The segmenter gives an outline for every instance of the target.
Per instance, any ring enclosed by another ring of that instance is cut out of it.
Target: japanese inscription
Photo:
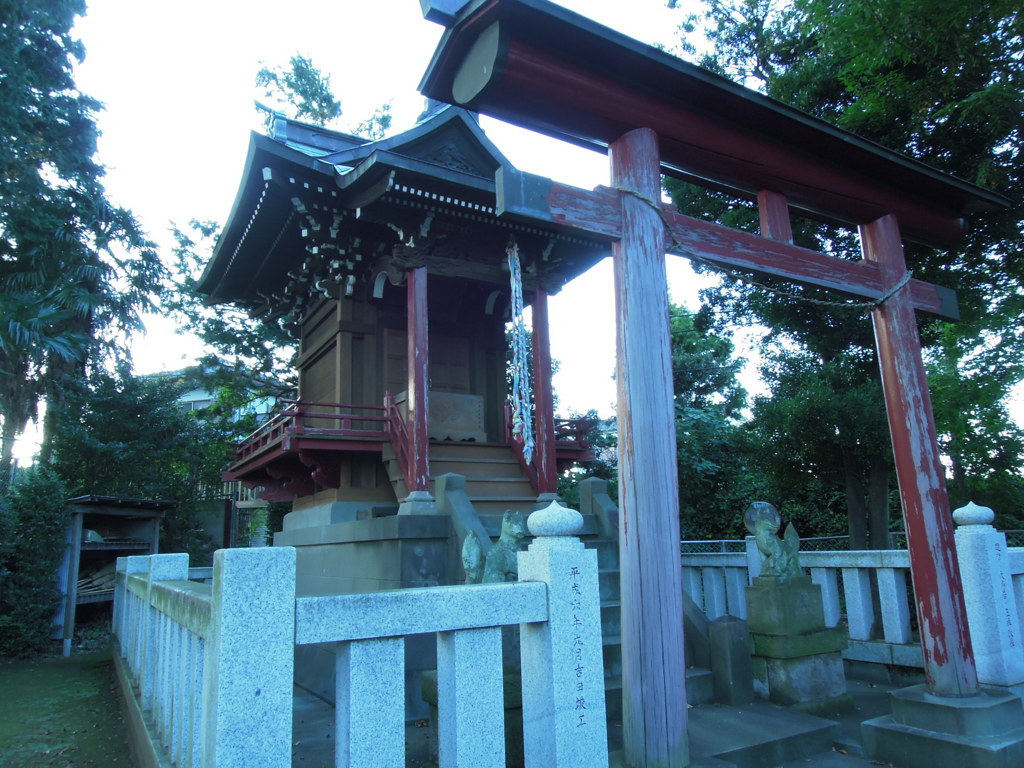
[[[569,651],[575,674],[575,689],[573,693],[575,697],[574,710],[577,716],[577,727],[582,727],[588,725],[587,717],[588,713],[584,679],[583,652],[584,648],[583,631],[585,623],[581,617],[583,592],[579,584],[580,572],[579,566],[571,566],[569,572],[571,583],[570,607],[572,612],[572,639]]]

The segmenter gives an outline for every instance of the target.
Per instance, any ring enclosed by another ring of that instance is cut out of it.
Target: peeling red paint
[[[888,416],[907,535],[928,689],[939,695],[962,696],[979,692],[953,535],[952,520],[939,452],[909,285],[905,285],[872,313]],[[878,265],[886,285],[897,286],[903,278],[906,270],[897,222],[894,216],[887,216],[860,228],[865,259]]]

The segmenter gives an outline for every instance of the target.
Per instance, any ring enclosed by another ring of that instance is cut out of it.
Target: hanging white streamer
[[[532,408],[532,397],[529,373],[529,344],[530,338],[524,322],[524,304],[522,290],[522,274],[517,243],[513,243],[507,250],[508,263],[510,271],[512,327],[512,390],[510,394],[512,405],[513,437],[521,442],[523,455],[527,464],[531,464],[534,447]]]

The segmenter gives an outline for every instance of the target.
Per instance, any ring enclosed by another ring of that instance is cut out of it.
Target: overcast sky
[[[102,101],[100,159],[108,168],[106,186],[113,200],[132,209],[152,237],[167,244],[169,221],[185,224],[194,218],[225,222],[241,176],[250,131],[261,127],[253,102],[263,95],[253,82],[262,62],[282,68],[296,52],[310,58],[327,75],[344,111],[340,128],[354,126],[385,102],[391,102],[395,131],[410,128],[425,103],[416,88],[443,30],[422,18],[418,0],[295,0],[287,5],[263,0],[179,0],[171,4],[134,0],[89,0],[88,12],[76,28],[89,54],[76,75],[80,90]],[[551,309],[553,355],[562,367],[554,382],[563,409],[581,412],[593,407],[610,416],[614,400],[614,326],[610,264],[608,260],[552,298]],[[607,158],[484,118],[481,126],[516,167],[586,188],[607,183]],[[559,4],[645,42],[675,47],[684,10],[669,10],[663,0],[561,0]],[[138,373],[177,369],[190,362],[195,345],[174,337],[169,322],[148,318],[149,338],[133,347]],[[696,308],[696,288],[684,260],[670,258],[673,299]]]

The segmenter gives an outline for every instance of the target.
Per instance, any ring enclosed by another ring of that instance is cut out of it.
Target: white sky
[[[296,0],[286,5],[259,0],[180,0],[172,4],[133,0],[90,0],[87,14],[76,27],[88,53],[76,76],[79,89],[106,104],[98,120],[101,131],[100,160],[108,167],[106,186],[112,200],[133,210],[153,239],[168,244],[169,221],[183,225],[193,218],[225,222],[239,183],[250,130],[261,127],[253,101],[264,96],[253,82],[262,62],[281,68],[298,52],[327,74],[342,105],[344,127],[358,123],[384,102],[391,101],[396,132],[410,127],[425,104],[416,87],[443,30],[422,18],[418,0]],[[613,413],[614,323],[610,261],[604,263],[575,281],[551,301],[552,354],[562,367],[554,382],[563,410],[598,409],[604,416]],[[608,183],[606,157],[484,118],[481,126],[511,162],[519,168],[586,188]],[[645,42],[675,47],[684,10],[669,10],[663,0],[560,0],[564,6]],[[138,373],[177,369],[192,361],[197,344],[173,335],[171,323],[160,318],[147,319],[148,337],[135,344],[133,354]],[[696,288],[686,261],[669,257],[673,299],[696,309]]]
[[[252,102],[263,95],[253,82],[262,62],[282,68],[296,52],[309,57],[330,77],[335,94],[342,102],[344,126],[354,125],[390,100],[396,132],[410,127],[424,105],[416,89],[442,30],[422,17],[418,0],[296,0],[286,5],[259,0],[180,0],[171,4],[143,0],[89,0],[88,13],[76,28],[89,53],[76,76],[81,90],[106,104],[98,120],[101,131],[100,159],[108,168],[106,185],[112,199],[134,211],[152,237],[167,245],[169,222],[187,223],[191,218],[225,221],[233,203],[251,130],[261,126]],[[613,413],[614,327],[611,268],[608,260],[571,284],[551,300],[552,354],[562,367],[554,382],[564,412],[597,409],[603,416]],[[510,161],[519,168],[585,188],[607,183],[607,158],[484,118],[481,125]],[[676,47],[678,27],[689,8],[669,10],[663,0],[556,0],[559,4],[642,41]],[[168,320],[149,318],[149,334],[133,346],[138,373],[177,369],[191,362],[197,352],[197,342],[176,335]],[[685,260],[669,257],[668,270],[673,301],[697,308],[696,281]],[[1024,413],[1024,388],[1017,387],[1012,408]],[[759,388],[755,375],[743,376],[750,391]]]

